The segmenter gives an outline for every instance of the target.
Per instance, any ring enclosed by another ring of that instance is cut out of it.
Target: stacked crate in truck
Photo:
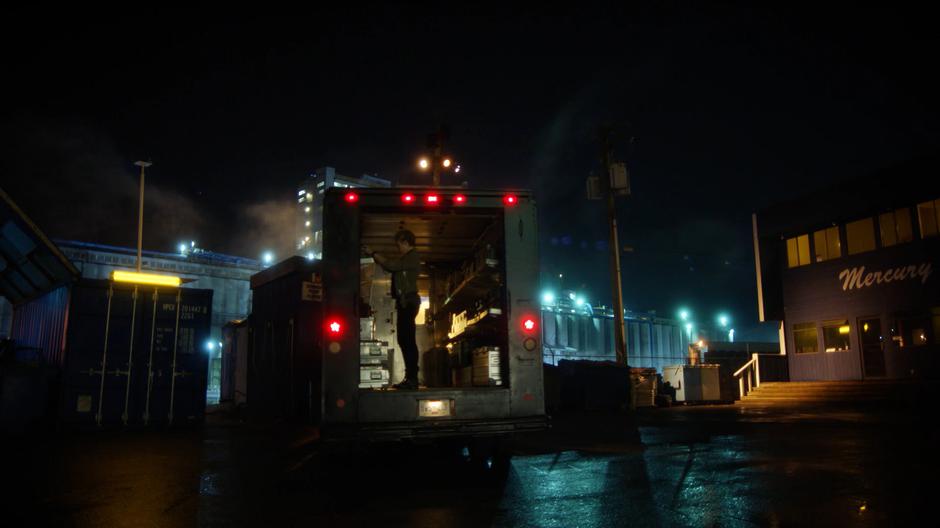
[[[498,386],[502,385],[500,347],[481,347],[473,351],[473,361],[472,382],[474,386]]]
[[[395,305],[390,293],[390,275],[375,264],[371,258],[360,259],[360,297],[363,303],[364,312],[360,315],[369,315],[360,319],[360,366],[359,387],[363,389],[378,389],[389,386],[391,379],[391,375],[395,359]]]

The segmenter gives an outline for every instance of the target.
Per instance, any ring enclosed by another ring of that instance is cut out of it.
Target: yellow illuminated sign
[[[117,282],[123,282],[137,284],[141,284],[161,286],[179,287],[181,283],[180,277],[164,275],[123,271],[112,271],[111,276],[111,280]]]

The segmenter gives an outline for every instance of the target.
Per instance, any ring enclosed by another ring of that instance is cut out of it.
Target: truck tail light
[[[415,199],[414,195],[410,193],[406,193],[401,196],[402,203],[409,204],[414,203]]]
[[[523,321],[522,325],[524,332],[530,333],[535,331],[537,325],[535,319],[530,317],[526,317]]]
[[[464,195],[458,194],[453,197],[453,202],[458,205],[462,205],[466,203],[466,198]]]
[[[327,326],[327,330],[328,334],[332,337],[338,337],[342,335],[343,327],[342,322],[337,319],[329,319]]]
[[[518,200],[517,197],[513,194],[508,194],[503,197],[504,204],[508,206],[515,206]]]
[[[359,198],[358,194],[354,192],[347,192],[344,197],[346,202],[349,203],[354,203],[358,202]]]
[[[439,203],[440,199],[439,195],[434,194],[430,194],[425,196],[425,200],[426,204],[431,205],[436,205]]]

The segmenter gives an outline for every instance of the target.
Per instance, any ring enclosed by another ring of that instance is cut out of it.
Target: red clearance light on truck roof
[[[414,203],[415,199],[415,195],[408,193],[402,195],[401,199],[403,203],[409,204]]]
[[[511,206],[516,205],[517,201],[518,201],[517,197],[513,194],[508,194],[504,196],[503,200],[505,205]]]
[[[358,202],[359,198],[358,194],[354,192],[347,192],[344,197],[346,202],[349,203],[353,203]]]
[[[453,200],[455,204],[461,205],[466,203],[466,198],[464,195],[458,194],[453,197]]]
[[[342,325],[340,321],[336,319],[333,319],[328,322],[327,327],[328,332],[331,336],[338,337],[342,332]]]
[[[425,202],[429,205],[436,205],[440,202],[440,198],[438,195],[434,194],[430,194],[425,196]]]

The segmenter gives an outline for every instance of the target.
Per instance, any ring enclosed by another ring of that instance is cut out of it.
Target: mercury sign
[[[929,262],[916,265],[910,265],[878,271],[866,272],[865,266],[842,270],[838,276],[842,284],[843,291],[868,287],[873,285],[908,280],[920,280],[923,285],[932,273],[932,264]]]

